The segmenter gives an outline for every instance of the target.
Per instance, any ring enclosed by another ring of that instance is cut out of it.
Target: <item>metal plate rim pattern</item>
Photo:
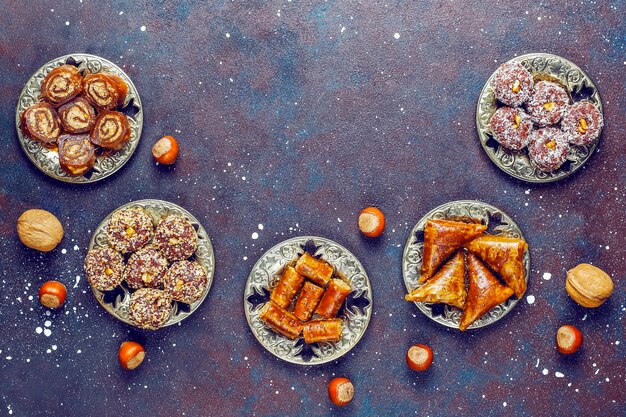
[[[403,279],[408,293],[418,287],[417,280],[419,276],[423,251],[423,241],[417,238],[417,232],[423,231],[426,221],[433,218],[447,219],[464,218],[472,218],[480,220],[488,225],[487,232],[497,235],[502,235],[519,238],[525,240],[520,228],[511,217],[493,205],[477,200],[459,200],[445,203],[431,210],[418,221],[412,229],[406,241],[402,258],[402,269]],[[448,327],[458,329],[461,310],[450,306],[443,306],[443,315],[434,315],[432,309],[433,304],[428,303],[414,302],[420,311],[435,322]],[[476,329],[490,325],[507,315],[520,300],[515,298],[511,298],[495,307],[471,325],[468,329]],[[530,255],[528,247],[523,255],[523,259],[526,283],[528,283],[530,271]],[[501,217],[500,225],[489,225],[490,217]]]
[[[518,151],[510,151],[498,144],[497,150],[486,144],[490,139],[488,123],[497,107],[492,85],[492,81],[497,70],[497,68],[487,80],[481,90],[476,107],[476,127],[480,143],[492,162],[503,171],[515,178],[532,183],[548,183],[560,180],[578,171],[592,155],[600,140],[601,136],[588,146],[572,146],[567,158],[570,164],[568,170],[564,170],[562,167],[552,172],[543,172],[533,167],[528,158],[526,150]],[[586,87],[593,91],[589,98],[603,115],[603,108],[600,95],[595,85],[589,76],[577,65],[568,59],[549,53],[529,53],[511,59],[507,62],[521,62],[533,75],[542,74],[557,78],[567,89],[570,96],[575,89],[579,91]]]
[[[122,69],[112,62],[99,56],[83,53],[72,53],[50,60],[39,68],[26,82],[19,96],[16,107],[15,122],[16,129],[21,148],[33,164],[42,172],[52,178],[66,183],[83,184],[96,182],[112,175],[124,166],[130,159],[136,150],[141,136],[143,121],[143,109],[139,94],[134,84],[130,78]],[[70,176],[61,169],[58,160],[58,153],[47,148],[23,134],[21,127],[21,115],[26,108],[41,100],[40,88],[43,78],[54,68],[67,62],[70,58],[77,62],[81,71],[98,72],[103,69],[113,72],[122,77],[128,86],[128,93],[123,107],[125,107],[132,101],[137,110],[133,117],[127,116],[131,129],[131,138],[124,148],[108,156],[98,155],[90,178],[83,176]]]
[[[106,227],[111,216],[116,212],[123,209],[133,207],[141,207],[149,214],[153,221],[163,218],[167,214],[174,212],[188,218],[197,229],[198,237],[198,248],[194,254],[195,260],[207,269],[207,284],[201,298],[197,301],[189,305],[189,311],[178,311],[176,301],[172,305],[172,314],[167,322],[161,328],[177,324],[195,312],[205,300],[212,286],[215,268],[215,260],[213,248],[210,238],[205,230],[196,217],[179,205],[164,200],[152,199],[144,199],[130,202],[115,209],[104,218],[96,228],[89,242],[88,251],[98,247],[108,246]],[[116,297],[115,304],[104,302],[105,293],[89,285],[97,300],[104,309],[120,321],[135,327],[140,328],[128,319],[128,307],[130,299],[130,290],[120,285],[124,295]]]
[[[370,320],[373,307],[372,287],[366,271],[358,259],[346,248],[333,240],[316,236],[300,236],[285,240],[273,246],[262,255],[253,266],[246,282],[244,293],[244,312],[249,326],[256,339],[265,349],[278,358],[293,364],[312,366],[327,363],[338,359],[347,353],[356,345],[366,332]],[[304,251],[303,246],[312,241],[316,248],[316,254],[322,254],[322,258],[330,263],[351,281],[352,291],[367,299],[368,303],[359,313],[358,307],[346,307],[343,315],[348,315],[346,327],[344,319],[344,330],[341,341],[334,343],[313,344],[312,350],[322,356],[312,357],[309,362],[297,355],[301,351],[296,346],[302,335],[294,340],[290,340],[272,331],[258,317],[259,306],[254,307],[248,299],[255,294],[259,294],[265,289],[269,290],[273,282],[278,279],[278,275],[287,263],[295,259],[296,255]],[[345,260],[351,263],[349,272],[347,264]],[[277,257],[273,261],[270,257]],[[327,255],[332,252],[332,256]],[[266,263],[270,265],[264,267]]]

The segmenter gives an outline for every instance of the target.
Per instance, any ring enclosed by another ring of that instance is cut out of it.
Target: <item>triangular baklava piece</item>
[[[437,269],[449,256],[466,243],[482,233],[487,227],[481,224],[442,220],[428,220],[424,229],[424,246],[421,273],[418,283],[424,283],[434,275]]]
[[[459,326],[459,330],[465,330],[473,323],[497,305],[507,300],[513,293],[512,289],[502,284],[473,253],[469,252],[467,255],[469,284],[467,297]]]
[[[454,306],[462,309],[464,305],[467,294],[465,287],[465,258],[463,250],[458,250],[453,256],[428,282],[414,290],[405,296],[406,301],[411,301],[433,303],[442,303]]]
[[[526,242],[520,239],[484,234],[466,244],[466,248],[480,257],[493,271],[497,273],[514,292],[517,298],[521,298],[526,290],[526,285],[523,261],[523,254],[527,247]]]

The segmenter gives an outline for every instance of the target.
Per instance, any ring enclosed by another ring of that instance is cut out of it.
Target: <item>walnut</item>
[[[568,271],[566,281],[566,290],[573,300],[582,306],[593,308],[600,306],[611,294],[613,290],[613,283],[611,277],[606,273],[600,269],[592,265],[583,263]]]
[[[30,248],[45,252],[53,250],[63,238],[63,227],[57,218],[51,213],[47,211],[38,209],[32,209],[24,212],[17,221],[17,231],[20,241],[25,245]]]

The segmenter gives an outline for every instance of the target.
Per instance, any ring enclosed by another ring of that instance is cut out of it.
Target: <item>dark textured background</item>
[[[0,5],[0,153],[0,233],[2,288],[0,299],[0,413],[17,416],[328,415],[626,415],[626,342],[625,249],[626,154],[625,129],[626,8],[623,1],[543,3],[456,1],[356,2],[202,2],[29,2],[1,0]],[[479,199],[498,206],[516,219],[531,246],[532,272],[528,291],[537,301],[522,300],[509,316],[484,330],[462,333],[435,325],[403,298],[400,256],[410,228],[427,210],[455,199]],[[204,305],[181,325],[152,333],[135,330],[115,320],[97,304],[83,276],[82,262],[92,230],[106,214],[124,203],[141,198],[161,198],[184,206],[202,221],[213,240],[217,261],[214,285]],[[243,314],[242,295],[249,269],[264,251],[287,237],[308,234],[334,239],[356,254],[370,274],[375,300],[374,314],[364,338],[348,355],[333,363],[313,368],[293,366],[274,358],[252,337]],[[482,85],[499,64],[517,55],[543,50],[569,58],[588,72],[599,88],[605,108],[606,127],[596,152],[580,172],[553,185],[532,185],[512,179],[491,163],[479,144],[474,123],[475,104]],[[21,152],[13,124],[16,101],[24,82],[46,61],[71,52],[90,52],[115,62],[131,76],[140,93],[145,113],[143,136],[135,155],[121,171],[100,183],[84,186],[65,185],[41,174]],[[571,301],[564,290],[565,271],[581,262],[596,263],[615,278],[616,292],[600,309],[583,309]],[[21,246],[14,230],[19,213],[34,206],[50,210],[60,218],[67,234],[57,250],[44,255]],[[362,237],[355,226],[357,211],[370,204],[380,205],[389,220],[384,236],[373,241]],[[584,350],[572,357],[559,356],[554,347],[555,329],[565,322],[578,326],[585,334]],[[47,279],[59,279],[69,287],[68,301],[61,311],[48,313],[37,301],[37,288]],[[165,133],[178,137],[182,151],[174,168],[156,167],[149,152],[154,141]],[[119,344],[129,338],[145,344],[148,360],[135,372],[122,371],[115,358]],[[326,383],[337,374],[352,378],[357,398],[340,411],[327,400]],[[403,362],[406,348],[419,341],[433,346],[435,363],[427,373],[412,373]],[[38,327],[52,330],[49,336],[35,332]]]

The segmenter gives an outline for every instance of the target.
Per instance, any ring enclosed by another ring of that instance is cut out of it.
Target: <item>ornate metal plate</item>
[[[166,201],[151,199],[135,201],[124,205],[112,212],[97,226],[90,241],[88,250],[99,247],[108,247],[108,241],[106,227],[112,214],[121,209],[132,207],[141,207],[150,215],[155,226],[161,218],[171,213],[181,215],[189,220],[196,230],[198,235],[198,249],[189,259],[194,260],[206,268],[207,272],[207,284],[201,298],[192,304],[186,304],[175,301],[172,306],[172,313],[170,318],[163,327],[169,326],[178,323],[190,315],[201,305],[208,294],[212,284],[215,266],[214,254],[210,238],[203,227],[196,218],[180,206]],[[113,316],[127,324],[134,325],[128,318],[128,312],[131,291],[123,283],[114,290],[105,292],[100,291],[92,287],[92,291],[100,304]]]
[[[495,71],[483,86],[478,101],[476,111],[476,122],[477,130],[481,144],[489,157],[500,169],[514,177],[528,182],[543,183],[556,181],[575,173],[589,159],[596,147],[599,139],[587,146],[571,146],[566,162],[558,169],[552,172],[543,172],[532,166],[529,160],[526,149],[517,152],[509,150],[501,146],[493,138],[488,125],[491,117],[500,105],[495,98],[492,83]],[[547,79],[557,82],[565,88],[573,101],[589,100],[595,104],[601,113],[603,112],[602,103],[597,88],[587,74],[575,64],[564,58],[549,53],[532,53],[514,58],[508,62],[519,62],[527,68],[535,79]]]
[[[20,95],[17,103],[15,120],[18,138],[24,152],[37,168],[47,175],[60,181],[72,183],[91,183],[110,176],[122,167],[130,158],[136,149],[141,135],[143,120],[142,104],[137,90],[131,80],[125,72],[113,63],[103,58],[88,54],[76,53],[63,56],[50,61],[37,70],[26,83]],[[122,108],[118,110],[126,114],[131,128],[131,138],[124,148],[110,154],[97,155],[94,167],[83,176],[70,176],[60,168],[57,150],[50,149],[24,135],[21,129],[21,115],[26,108],[42,100],[40,90],[43,79],[52,69],[64,64],[76,65],[82,73],[95,73],[103,71],[114,73],[122,77],[128,86],[128,93]]]
[[[446,203],[432,210],[419,220],[412,230],[410,235],[406,242],[402,260],[402,269],[404,281],[408,292],[410,292],[419,286],[418,281],[420,274],[423,252],[423,234],[426,221],[430,219],[465,220],[474,219],[488,226],[487,232],[494,235],[501,235],[524,239],[521,230],[517,225],[508,215],[497,208],[484,202],[468,200],[460,200]],[[445,326],[458,329],[461,315],[461,310],[452,306],[415,302],[417,306],[423,313],[434,321]],[[486,326],[495,322],[502,318],[516,305],[519,300],[512,298],[493,308],[485,315],[472,324],[468,329],[474,329]],[[528,248],[523,255],[526,283],[530,273],[530,258]]]
[[[244,295],[244,307],[246,318],[253,333],[259,342],[272,354],[288,362],[303,365],[318,365],[337,359],[345,354],[356,345],[365,332],[369,322],[373,304],[371,286],[366,272],[356,257],[344,247],[329,239],[311,236],[304,236],[286,240],[268,250],[254,265],[247,280]],[[337,315],[344,320],[344,328],[342,338],[339,342],[331,343],[306,344],[301,336],[295,340],[290,340],[276,333],[264,324],[259,317],[259,311],[262,305],[269,300],[270,289],[277,283],[285,266],[294,260],[306,251],[315,256],[320,256],[334,266],[336,271],[351,283],[352,291]]]

